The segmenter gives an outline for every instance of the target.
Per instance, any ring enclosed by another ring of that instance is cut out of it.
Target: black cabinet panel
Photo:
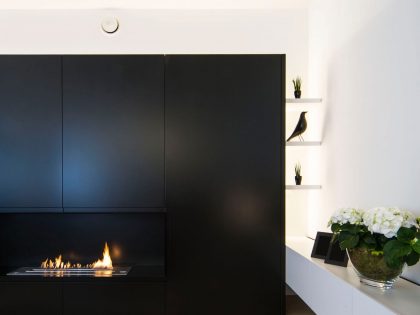
[[[164,56],[65,56],[63,64],[64,158],[64,207],[164,207]]]
[[[42,207],[47,208],[62,207],[62,115],[61,92],[61,56],[1,56],[0,62],[0,207],[16,208],[15,212],[19,211],[18,207]]]
[[[167,210],[169,231],[168,266],[168,310],[171,315],[207,314],[276,315],[281,314],[282,308],[284,261],[284,137],[284,56],[267,56],[167,56],[165,77],[166,121]]]
[[[0,314],[15,315],[41,315],[45,314],[58,315],[90,315],[94,314],[109,315],[165,315],[165,284],[159,283],[134,283],[130,282],[112,283],[108,281],[104,281],[99,283],[42,283],[0,283]]]
[[[34,315],[40,315],[45,314],[58,315],[62,315],[62,297],[61,286],[54,284],[33,284],[11,283],[2,283],[0,286],[0,314],[9,315],[25,315],[29,314]]]
[[[109,315],[164,315],[165,309],[165,289],[164,284],[134,284],[130,283],[118,284],[111,284],[105,282],[101,284],[76,284],[63,286],[63,300],[64,315],[90,315],[94,314]]]

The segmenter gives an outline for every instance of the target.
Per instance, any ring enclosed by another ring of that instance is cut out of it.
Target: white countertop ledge
[[[352,314],[386,315],[390,314],[415,315],[420,315],[420,286],[403,279],[398,279],[393,288],[385,291],[376,288],[361,284],[350,263],[347,268],[326,264],[321,259],[311,258],[311,253],[314,241],[305,237],[286,237],[286,282],[312,309],[317,314],[338,314],[343,315]]]

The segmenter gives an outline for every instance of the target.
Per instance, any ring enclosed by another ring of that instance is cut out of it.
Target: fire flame
[[[93,263],[92,266],[93,264],[92,268],[105,269],[112,269],[113,267],[111,257],[109,252],[109,248],[107,243],[105,243],[105,247],[103,253],[103,258],[102,260],[100,259]]]
[[[54,259],[54,261],[48,258],[41,263],[41,268],[48,269],[58,269],[81,268],[104,269],[113,269],[112,260],[110,255],[109,248],[106,241],[103,253],[103,258],[99,259],[95,262],[91,264],[86,265],[82,265],[79,263],[73,264],[67,260],[66,264],[62,259],[62,256],[60,255]]]

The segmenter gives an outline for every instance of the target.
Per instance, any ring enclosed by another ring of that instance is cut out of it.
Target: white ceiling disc
[[[101,24],[103,31],[110,34],[114,33],[118,30],[119,26],[119,22],[117,18],[113,17],[107,17],[103,19]]]

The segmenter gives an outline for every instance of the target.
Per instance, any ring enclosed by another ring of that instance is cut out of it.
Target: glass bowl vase
[[[383,254],[375,252],[373,254],[371,250],[364,248],[355,248],[351,249],[347,249],[347,253],[357,274],[360,278],[360,282],[368,285],[385,289],[390,289],[402,273],[406,263],[400,263],[402,264],[395,268],[390,268],[386,263]]]

